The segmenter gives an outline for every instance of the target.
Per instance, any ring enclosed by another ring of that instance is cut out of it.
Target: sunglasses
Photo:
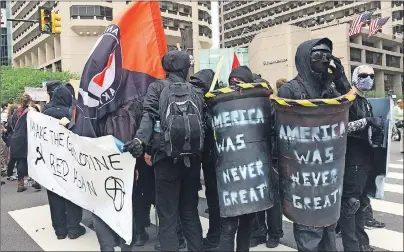
[[[375,75],[374,77],[374,74],[360,73],[362,74],[358,74],[358,77],[363,79],[369,77],[372,79],[374,79]]]
[[[315,51],[311,53],[311,59],[314,61],[319,61],[323,60],[326,61],[330,61],[332,56],[330,53],[326,52],[319,51]]]

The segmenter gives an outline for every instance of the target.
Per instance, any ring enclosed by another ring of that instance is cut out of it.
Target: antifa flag
[[[147,2],[132,2],[106,29],[95,45],[84,67],[80,83],[79,94],[73,115],[71,127],[73,132],[79,135],[89,137],[98,137],[96,127],[99,119],[107,114],[116,110],[122,105],[129,101],[143,98],[147,91],[148,86],[157,79],[165,79],[165,72],[162,67],[161,60],[167,50],[165,35],[160,11],[159,2]]]
[[[240,64],[236,53],[234,52],[232,67],[232,70],[240,66]]]

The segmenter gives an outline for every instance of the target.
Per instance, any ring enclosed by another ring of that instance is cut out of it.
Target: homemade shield
[[[273,206],[273,188],[270,184],[271,152],[271,104],[269,98],[270,93],[266,84],[242,84],[233,88],[224,88],[209,93],[207,102],[212,114],[215,144],[216,174],[219,198],[220,212],[221,217],[233,217],[265,210]]]
[[[284,215],[293,222],[303,225],[321,227],[336,223],[339,218],[345,161],[349,108],[354,97],[352,94],[344,97],[328,100],[288,100],[272,97],[275,101],[276,121],[278,152],[278,165],[280,180],[280,191]]]
[[[383,134],[384,138],[382,143],[378,146],[373,145],[374,158],[373,162],[373,166],[369,175],[367,183],[365,190],[368,194],[376,198],[384,199],[384,184],[386,176],[388,171],[389,158],[391,143],[392,115],[393,101],[389,98],[369,98],[368,100],[372,107],[373,117],[381,117],[387,119],[383,130]]]

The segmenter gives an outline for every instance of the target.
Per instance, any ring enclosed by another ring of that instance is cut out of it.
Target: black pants
[[[274,200],[274,206],[266,211],[257,212],[254,221],[252,236],[253,238],[257,238],[266,237],[267,233],[269,238],[279,239],[283,237],[282,220],[282,212],[281,203],[279,197],[279,195],[275,195]]]
[[[180,216],[182,226],[189,251],[200,251],[202,244],[202,229],[198,212],[198,202],[199,198],[198,193],[201,163],[196,158],[191,160],[191,166],[187,168],[181,160],[176,163],[170,158],[165,158],[154,163],[156,190],[156,206],[160,222],[159,237],[161,247],[163,251],[179,251],[179,242],[177,236],[178,225],[177,216]]]
[[[216,171],[215,170],[214,162],[205,162],[205,159],[202,165],[203,172],[205,184],[205,192],[209,214],[209,227],[208,232],[206,237],[211,243],[215,244],[219,244],[220,234],[220,225],[221,221],[220,214],[219,201],[217,187]]]
[[[299,252],[330,251],[337,251],[336,244],[336,236],[335,231],[336,223],[330,226],[324,227],[311,227],[294,223],[293,224],[293,228],[294,236],[297,246]]]
[[[65,236],[68,234],[76,234],[79,232],[80,224],[82,217],[82,208],[78,206],[70,201],[56,194],[51,191],[47,190],[48,199],[51,213],[52,225],[54,229],[57,236]]]
[[[124,240],[117,235],[104,221],[94,214],[93,215],[93,223],[94,227],[100,247],[100,251],[103,252],[111,252],[115,251],[114,247],[117,246],[121,247],[121,251],[132,251],[132,247],[128,245],[126,245]]]
[[[361,245],[369,245],[369,239],[364,229],[365,221],[365,209],[369,206],[367,197],[364,193],[364,189],[366,185],[367,176],[370,168],[369,166],[346,166],[345,169],[343,189],[341,207],[341,211],[339,223],[340,224],[342,240],[345,251],[359,251]]]
[[[248,214],[234,217],[222,218],[221,225],[221,233],[219,245],[219,251],[234,251],[234,244],[236,232],[237,232],[237,246],[236,251],[249,251],[251,235],[255,213],[251,213],[253,214]]]
[[[133,214],[134,214],[133,234],[140,234],[144,232],[145,232],[145,228],[150,226],[150,214],[151,204],[145,201],[141,194],[141,190],[142,189],[138,188],[136,190],[133,210],[134,210]]]
[[[15,158],[11,158],[11,156],[8,162],[7,169],[7,176],[9,177],[13,176],[14,172],[13,171],[15,167],[17,160]]]
[[[27,159],[25,158],[21,159],[17,159],[17,174],[18,180],[20,180],[24,179],[24,177],[28,176],[28,168]]]

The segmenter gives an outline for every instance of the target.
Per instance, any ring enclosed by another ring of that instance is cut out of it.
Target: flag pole
[[[225,57],[221,56],[218,64],[216,68],[215,74],[210,87],[209,92],[212,92],[214,88],[216,82],[217,82],[219,75],[220,72],[224,62],[224,58]]]

